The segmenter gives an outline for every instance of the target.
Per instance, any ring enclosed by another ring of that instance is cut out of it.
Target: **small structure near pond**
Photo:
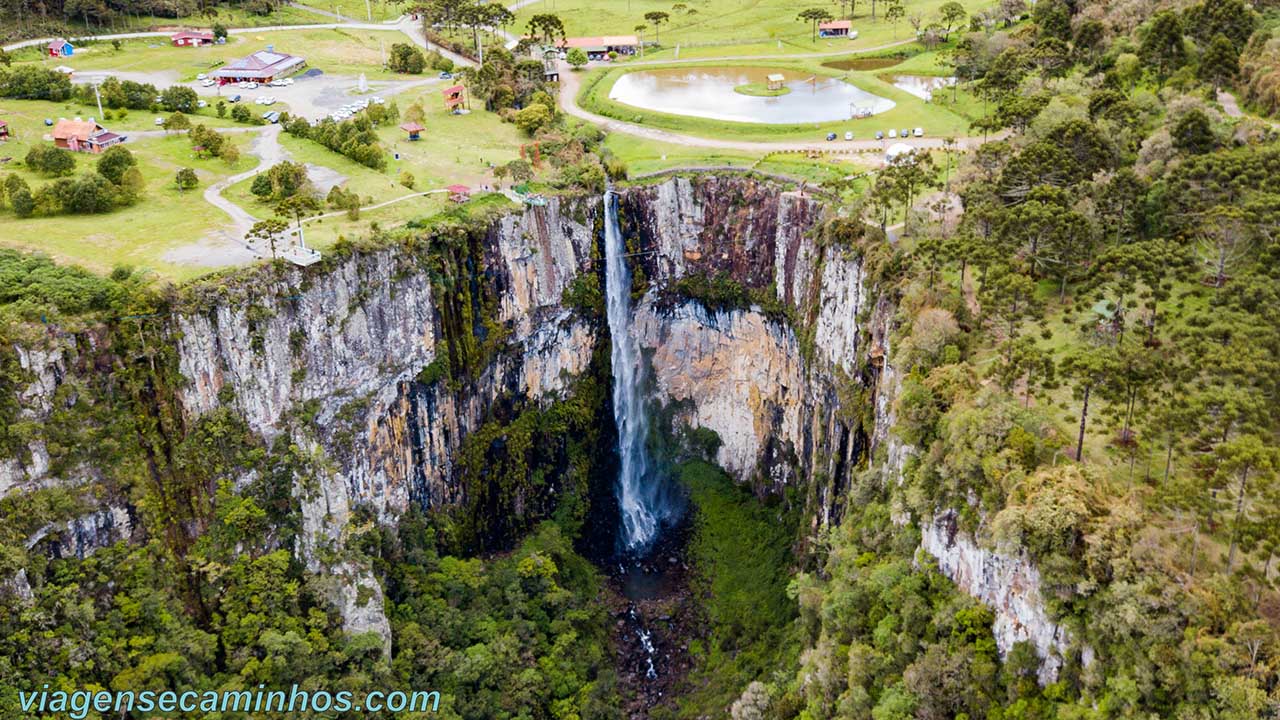
[[[465,203],[470,199],[471,189],[467,186],[459,184],[455,184],[447,187],[450,200],[456,203]]]
[[[782,89],[785,81],[785,75],[778,73],[772,73],[767,76],[767,89],[771,91],[777,91]]]

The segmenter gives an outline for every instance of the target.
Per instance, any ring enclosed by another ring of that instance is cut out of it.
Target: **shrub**
[[[26,165],[34,171],[43,175],[54,177],[70,175],[75,169],[75,159],[71,152],[46,145],[36,145],[31,148],[25,158]]]

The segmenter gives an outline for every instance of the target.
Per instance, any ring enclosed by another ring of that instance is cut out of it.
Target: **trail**
[[[244,180],[255,176],[281,161],[288,159],[289,154],[279,142],[279,135],[282,128],[278,125],[267,125],[257,129],[262,135],[254,141],[251,152],[260,159],[259,164],[252,169],[224,179],[207,187],[202,195],[204,199],[230,216],[232,221],[232,227],[221,230],[225,234],[230,234],[231,238],[257,252],[245,238],[252,228],[257,219],[238,205],[223,197],[221,193],[228,188]]]

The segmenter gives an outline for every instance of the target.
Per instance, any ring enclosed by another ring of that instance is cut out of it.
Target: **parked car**
[[[894,129],[890,129],[888,132],[888,138],[893,139],[897,137],[897,131]]]
[[[913,133],[915,137],[924,137],[924,130],[920,127],[915,128]]]
[[[899,132],[900,137],[905,138],[910,137],[910,133],[909,129],[903,128]]]
[[[161,126],[165,123],[163,118],[156,117],[153,123],[157,126]]]
[[[837,139],[837,134],[834,132],[829,132],[826,137],[827,141],[833,141]]]
[[[883,140],[885,137],[885,133],[882,131],[877,131],[875,134],[875,139],[879,140]]]
[[[196,77],[197,80],[203,80],[207,79],[207,74],[203,73],[199,73]]]
[[[249,82],[247,86],[247,89],[256,89],[259,87],[259,83],[255,82]]]
[[[241,101],[241,94],[235,94],[230,97],[228,101],[231,103],[237,103]]]
[[[203,100],[199,100],[197,103],[197,107],[200,108],[204,108],[208,106],[208,105],[207,101]]]
[[[439,79],[447,80],[452,79],[453,76],[451,72],[446,71],[442,71],[439,75]]]
[[[847,141],[851,141],[854,139],[854,135],[852,131],[846,131],[845,134],[844,139]]]

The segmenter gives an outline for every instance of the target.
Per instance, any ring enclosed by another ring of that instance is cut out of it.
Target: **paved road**
[[[476,64],[465,57],[429,42],[422,31],[419,23],[403,15],[398,22],[392,23],[376,23],[352,21],[306,24],[279,25],[228,29],[230,35],[285,31],[323,29],[359,29],[377,31],[400,31],[421,47],[431,50],[451,59],[457,65],[472,66]],[[88,39],[97,40],[136,39],[159,37],[167,38],[172,35],[172,31],[142,31],[135,32],[108,34],[70,38],[74,42]],[[47,37],[21,41],[2,46],[6,52],[33,46],[47,45],[56,38]]]
[[[566,63],[560,63],[560,103],[566,113],[600,126],[608,131],[627,134],[651,140],[686,146],[761,153],[776,152],[805,152],[814,151],[826,153],[850,154],[862,151],[879,151],[893,143],[904,143],[917,148],[942,149],[945,143],[941,137],[914,138],[885,141],[870,139],[847,141],[793,141],[771,142],[717,139],[693,136],[616,120],[587,111],[577,104],[576,99],[581,80],[581,73],[574,73]],[[985,142],[983,137],[958,137],[956,141],[956,150],[972,150]],[[992,135],[989,139],[998,139],[1002,135]]]

